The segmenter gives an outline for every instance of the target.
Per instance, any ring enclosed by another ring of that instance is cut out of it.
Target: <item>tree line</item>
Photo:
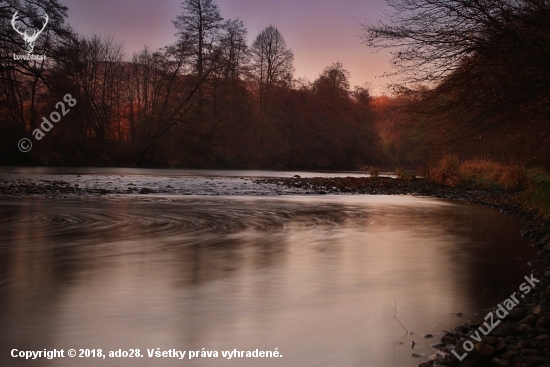
[[[313,82],[294,78],[294,54],[277,28],[269,24],[248,44],[246,27],[240,19],[224,20],[214,0],[184,0],[182,13],[173,20],[178,41],[159,50],[144,49],[129,56],[114,38],[98,35],[80,36],[67,23],[67,7],[56,0],[6,0],[0,2],[0,129],[0,164],[85,165],[105,165],[240,168],[355,168],[381,161],[380,138],[376,128],[373,99],[365,87],[350,88],[349,74],[340,62],[327,66]],[[48,55],[46,60],[14,60],[13,54],[25,53],[23,40],[11,25],[13,15],[17,10],[24,28],[38,29],[41,15],[48,13],[49,23],[35,44],[34,53]],[[38,142],[30,137],[67,93],[77,101],[76,106]],[[17,142],[26,136],[33,142],[32,152],[24,154],[17,149]]]
[[[392,50],[395,68],[391,74],[395,89],[407,102],[401,110],[408,115],[407,127],[410,131],[408,138],[416,147],[408,152],[424,159],[437,158],[446,153],[453,152],[465,157],[480,156],[498,160],[511,160],[550,166],[550,16],[550,2],[544,0],[387,0],[391,10],[385,22],[377,24],[363,24],[363,40],[368,46]]]

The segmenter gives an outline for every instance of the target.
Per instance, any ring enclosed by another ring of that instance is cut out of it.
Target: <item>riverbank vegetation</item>
[[[502,191],[503,195],[521,203],[525,211],[535,210],[546,218],[550,218],[550,176],[547,170],[540,166],[528,167],[521,164],[499,162],[486,159],[471,159],[462,161],[455,155],[447,155],[434,164],[427,167],[425,174],[425,179],[430,182],[448,186],[489,191]]]
[[[382,146],[391,147],[392,159],[399,167],[408,166],[422,167],[428,181],[449,186],[485,190],[499,190],[546,215],[550,215],[550,187],[548,171],[550,167],[550,75],[550,3],[540,0],[498,1],[412,0],[388,0],[390,10],[385,21],[377,24],[363,24],[363,41],[370,47],[386,49],[392,52],[394,69],[392,74],[395,96],[382,102],[392,107],[377,109],[391,119],[396,129],[387,124],[385,133],[379,131]]]
[[[312,81],[294,75],[294,53],[277,27],[269,25],[251,39],[243,22],[238,19],[224,19],[214,0],[185,0],[181,13],[172,21],[179,40],[157,51],[146,48],[129,56],[119,40],[101,35],[80,36],[66,24],[68,8],[56,0],[9,0],[0,10],[0,152],[0,165],[138,166],[143,167],[309,169],[359,169],[369,171],[369,167],[400,168],[404,178],[406,170],[424,170],[433,182],[486,189],[502,188],[508,192],[531,187],[530,166],[550,169],[550,4],[541,0],[502,1],[408,0],[389,0],[388,20],[377,25],[363,24],[363,41],[367,46],[391,49],[394,57],[393,95],[374,97],[366,86],[350,86],[350,74],[337,58]],[[11,57],[24,51],[22,38],[10,24],[15,10],[28,27],[39,26],[42,13],[49,14],[48,37],[37,38],[33,53],[49,55],[46,60],[32,61]],[[79,103],[39,141],[34,141],[31,153],[21,153],[16,142],[42,128],[43,116],[49,116],[67,92]]]
[[[471,159],[464,161],[460,161],[457,155],[447,155],[426,169],[425,176],[429,181],[454,187],[459,186],[486,190],[497,189],[502,189],[508,191],[517,191],[527,186],[528,180],[527,171],[523,166],[516,164],[498,162],[486,159]]]
[[[364,24],[363,42],[373,47],[388,49],[393,52],[394,76],[394,88],[405,102],[402,109],[407,115],[407,124],[413,128],[409,137],[417,147],[408,153],[411,159],[434,160],[451,152],[464,159],[484,157],[494,161],[514,161],[526,164],[548,166],[550,162],[550,145],[548,139],[550,132],[550,42],[550,4],[544,0],[496,1],[421,0],[388,0],[391,9],[385,22],[374,25]]]
[[[464,160],[479,158],[492,161],[515,162],[529,166],[549,166],[550,160],[550,75],[548,71],[550,64],[550,6],[547,1],[535,0],[508,1],[402,0],[389,0],[390,9],[386,22],[374,25],[364,24],[363,40],[368,46],[392,50],[394,67],[393,86],[401,101],[399,109],[404,116],[402,125],[408,133],[396,139],[409,163],[432,163],[442,156],[453,154]]]
[[[178,41],[159,50],[144,49],[132,55],[126,54],[120,40],[100,35],[79,36],[66,24],[67,8],[55,0],[10,0],[0,10],[0,128],[0,165],[73,165],[210,168],[357,168],[379,159],[380,144],[375,125],[372,98],[367,88],[349,85],[350,74],[337,59],[320,72],[314,81],[294,77],[294,51],[286,44],[284,36],[276,27],[268,25],[249,42],[246,26],[238,19],[224,19],[213,0],[185,0],[181,14],[174,19],[174,30],[178,37]],[[12,59],[12,55],[24,52],[22,39],[10,24],[15,11],[31,25],[45,11],[50,15],[49,36],[37,38],[34,53],[48,55],[48,59],[41,62]],[[42,128],[43,118],[55,110],[56,103],[69,92],[79,103],[39,142],[31,138],[31,132]],[[25,154],[17,150],[17,142],[24,136],[33,140],[33,150]]]

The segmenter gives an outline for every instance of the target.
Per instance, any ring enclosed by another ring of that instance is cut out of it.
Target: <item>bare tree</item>
[[[292,83],[294,53],[287,46],[285,41],[280,32],[274,27],[270,25],[261,32],[256,38],[251,47],[251,74],[258,87],[258,91],[260,111],[260,126],[258,131],[256,144],[258,151],[264,148],[267,137],[267,126],[274,88],[278,86],[288,86]]]
[[[72,30],[64,23],[67,16],[67,7],[62,5],[56,0],[38,0],[34,1],[22,0],[6,0],[0,2],[0,103],[9,116],[9,120],[18,125],[22,129],[29,127],[34,130],[38,123],[38,95],[49,88],[45,75],[45,70],[52,64],[52,53],[55,57],[56,48],[71,36]],[[16,17],[17,23],[15,28],[28,34],[38,35],[38,30],[43,29],[40,35],[33,44],[33,53],[47,55],[49,59],[36,61],[32,60],[14,60],[13,55],[25,52],[25,39],[12,27],[12,22]],[[47,26],[44,27],[46,13],[48,18]]]
[[[391,49],[393,58],[392,62],[403,84],[431,83],[440,81],[458,69],[464,61],[487,47],[489,41],[495,34],[504,33],[509,29],[509,22],[522,14],[527,3],[536,6],[537,1],[544,5],[544,1],[530,0],[506,0],[502,1],[482,0],[469,1],[459,0],[386,0],[393,11],[388,13],[386,22],[376,25],[364,23],[362,40],[370,47]]]
[[[82,37],[78,39],[74,47],[68,51],[73,56],[71,64],[74,69],[74,83],[78,86],[81,98],[79,107],[82,118],[86,125],[86,130],[90,131],[96,140],[103,142],[111,140],[116,134],[114,127],[119,119],[118,115],[120,102],[124,53],[122,44],[116,43],[112,37],[103,37],[95,35],[89,38]]]
[[[252,74],[259,87],[260,104],[262,113],[266,113],[269,107],[270,98],[274,87],[278,85],[287,85],[292,81],[292,77],[294,70],[293,64],[294,56],[293,52],[288,48],[284,39],[279,31],[274,27],[270,25],[261,32],[256,38],[251,48],[252,62]]]
[[[203,84],[200,80],[196,82],[187,76],[188,57],[179,47],[169,47],[160,51],[152,53],[145,49],[138,54],[134,55],[127,75],[128,97],[129,109],[128,118],[133,144],[133,159],[135,164],[140,165],[146,160],[149,153],[156,147],[164,147],[163,141],[168,139],[176,128],[188,123],[190,111],[193,105],[192,101]],[[203,80],[209,75],[205,73]]]
[[[550,53],[547,40],[550,33],[550,4],[543,0],[387,0],[393,11],[388,16],[387,22],[376,25],[364,25],[363,39],[369,46],[393,49],[393,63],[396,67],[395,74],[400,76],[398,88],[414,96],[411,106],[428,138],[439,145],[443,152],[456,148],[468,140],[476,139],[478,146],[487,145],[487,138],[507,136],[515,140],[524,138],[524,149],[538,149],[550,135],[550,75],[547,70]]]
[[[247,44],[247,31],[241,19],[234,20],[230,19],[224,23],[224,32],[221,38],[221,42],[223,53],[224,62],[223,75],[226,78],[238,79],[245,74],[249,61],[249,52]]]
[[[198,102],[199,106],[198,111],[199,117],[201,109],[203,89],[202,84],[211,71],[219,67],[221,32],[223,28],[223,19],[220,14],[218,6],[211,0],[185,0],[183,4],[184,9],[184,13],[176,18],[173,23],[178,30],[178,45],[182,51],[189,54],[199,81],[198,98]]]

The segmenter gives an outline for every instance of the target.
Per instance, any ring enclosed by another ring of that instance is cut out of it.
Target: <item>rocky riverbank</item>
[[[303,194],[303,189],[285,189],[274,185],[256,184],[250,178],[244,177],[205,176],[133,175],[108,174],[85,174],[81,175],[67,174],[0,174],[0,196],[15,197],[40,196],[55,198],[72,198],[111,195],[146,195],[150,194],[161,195],[240,196],[267,196]]]
[[[508,367],[550,367],[550,278],[550,267],[546,266],[550,263],[550,222],[540,216],[516,195],[502,191],[487,191],[448,187],[428,182],[423,179],[403,180],[387,178],[301,178],[296,176],[288,179],[261,179],[254,182],[293,188],[300,188],[311,194],[350,194],[411,195],[428,196],[452,200],[465,200],[472,203],[492,207],[508,215],[518,217],[526,225],[520,234],[530,239],[533,246],[538,248],[544,268],[534,270],[534,277],[540,281],[528,295],[519,302],[493,330],[485,335],[477,329],[481,326],[486,331],[499,320],[496,316],[493,323],[466,322],[445,333],[440,342],[433,344],[434,353],[427,362],[420,363],[419,367],[442,366],[483,367],[487,366]],[[462,357],[473,344],[473,349],[460,362],[451,351]],[[496,307],[502,300],[495,300]]]

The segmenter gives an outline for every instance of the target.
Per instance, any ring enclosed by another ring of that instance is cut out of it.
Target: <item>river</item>
[[[13,367],[118,366],[165,366],[412,367],[426,360],[410,354],[430,355],[443,330],[480,316],[500,299],[508,297],[531,270],[526,264],[536,258],[536,251],[518,234],[522,223],[491,209],[462,202],[410,196],[312,195],[296,189],[289,190],[252,183],[251,176],[306,175],[313,173],[296,173],[107,169],[3,169],[0,178],[19,182],[63,180],[84,186],[109,187],[113,195],[1,196],[0,205],[0,365]],[[10,356],[11,351],[55,349],[102,349],[102,353],[139,349],[144,358],[68,358],[27,360]],[[219,358],[149,358],[147,351],[147,350],[218,351]],[[279,351],[281,358],[222,358],[221,351]],[[127,194],[128,186],[157,188],[154,195]],[[436,335],[433,339],[422,338],[427,333]]]

